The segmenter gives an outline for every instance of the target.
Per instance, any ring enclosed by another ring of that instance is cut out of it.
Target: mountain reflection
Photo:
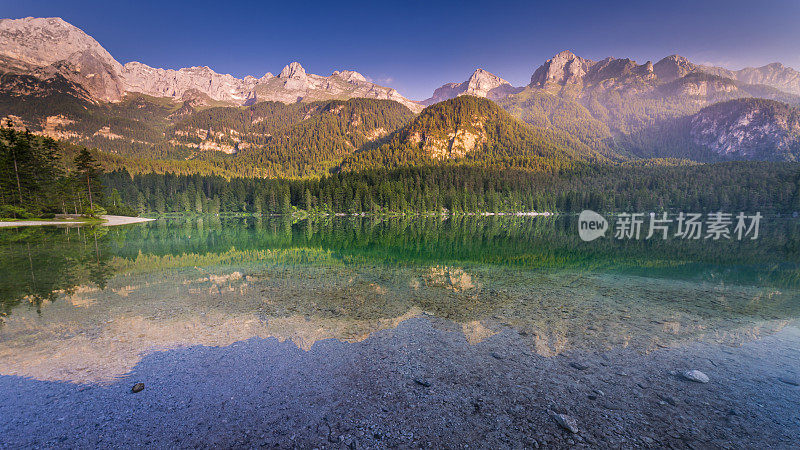
[[[306,350],[323,338],[357,342],[412,317],[426,316],[451,323],[473,344],[507,331],[521,334],[534,352],[548,357],[565,351],[627,347],[643,351],[701,341],[735,344],[777,331],[800,314],[798,288],[797,222],[777,221],[763,240],[753,243],[578,241],[571,218],[465,217],[379,220],[355,218],[292,222],[278,219],[210,219],[164,221],[115,229],[78,229],[34,228],[0,231],[0,300],[5,317],[0,329],[0,373],[76,381],[107,381],[128,372],[142,355],[152,351],[190,345],[225,345],[253,337],[289,340]]]

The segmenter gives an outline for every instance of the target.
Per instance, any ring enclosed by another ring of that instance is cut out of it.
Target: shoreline
[[[147,222],[157,220],[152,218],[139,217],[123,216],[109,215],[105,215],[100,217],[107,221],[100,225],[107,226],[114,226],[130,224]]]
[[[0,228],[6,228],[24,226],[55,226],[64,225],[69,226],[94,225],[94,223],[80,220],[22,220],[20,221],[0,221]],[[100,218],[105,221],[96,224],[103,226],[114,226],[123,225],[146,222],[156,220],[149,218],[124,216],[104,215]],[[67,217],[70,219],[77,219],[77,217]]]
[[[289,341],[255,337],[217,348],[195,345],[152,353],[144,357],[133,369],[110,384],[73,384],[0,374],[0,413],[5,419],[0,428],[6,444],[16,447],[134,446],[145,441],[149,446],[220,447],[386,448],[424,447],[435,441],[444,447],[459,448],[478,442],[487,447],[569,448],[623,447],[718,448],[759,446],[787,448],[796,440],[798,387],[780,380],[799,357],[787,351],[800,336],[795,326],[737,347],[696,342],[642,354],[621,347],[602,351],[572,351],[549,357],[533,354],[519,333],[509,328],[473,345],[449,321],[430,317],[408,319],[393,329],[382,330],[355,344],[327,338],[304,351]],[[688,369],[702,370],[711,380],[707,383],[690,381],[679,374]],[[144,390],[134,394],[130,388],[136,383],[144,383]],[[558,415],[567,416],[573,425],[562,425]]]
[[[303,210],[290,213],[265,213],[261,214],[242,212],[226,212],[213,214],[209,213],[158,213],[155,218],[160,219],[217,217],[224,218],[263,218],[288,217],[301,219],[338,217],[385,218],[414,217],[456,217],[473,216],[484,217],[488,216],[547,217],[567,214],[568,215],[573,213],[553,212],[546,211],[542,212],[531,211],[511,212],[469,212],[451,213],[427,212],[403,213],[395,212],[373,213],[364,212],[358,213],[308,213]],[[151,212],[149,214],[156,214]]]

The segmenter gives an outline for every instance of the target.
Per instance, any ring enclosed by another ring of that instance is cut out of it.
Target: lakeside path
[[[59,221],[55,220],[51,221],[45,220],[32,220],[28,221],[0,221],[0,228],[6,227],[29,226],[67,225],[80,225],[85,224],[85,222],[79,221]],[[156,219],[137,217],[106,215],[100,216],[105,222],[101,223],[102,226],[113,226],[130,224],[151,221]]]

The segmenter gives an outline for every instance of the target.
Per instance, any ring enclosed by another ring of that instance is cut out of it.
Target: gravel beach
[[[623,348],[604,352],[573,352],[547,358],[532,352],[512,328],[472,345],[452,322],[427,316],[405,320],[397,328],[380,331],[360,343],[321,340],[305,351],[288,341],[254,338],[223,347],[191,347],[149,354],[129,374],[107,385],[41,381],[13,376],[0,376],[0,445],[4,448],[39,447],[77,448],[180,447],[382,448],[389,447],[548,447],[795,448],[800,427],[800,386],[796,386],[800,361],[800,330],[794,322],[773,335],[734,347],[700,343],[641,354]],[[710,378],[708,383],[692,382],[681,375],[688,370],[700,370]],[[577,427],[570,432],[560,418],[566,417]],[[145,383],[140,393],[130,392],[135,383]]]

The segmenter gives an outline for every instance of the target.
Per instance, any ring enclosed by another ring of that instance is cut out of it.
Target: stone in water
[[[683,373],[683,377],[688,380],[701,383],[708,383],[710,380],[708,376],[702,372],[698,370],[690,370]]]

